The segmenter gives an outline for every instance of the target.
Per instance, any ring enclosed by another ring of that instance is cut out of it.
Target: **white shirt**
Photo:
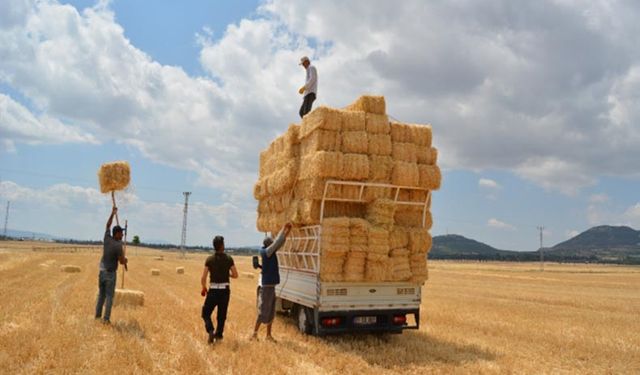
[[[309,65],[306,69],[306,78],[304,95],[306,96],[308,94],[313,93],[317,95],[317,82],[318,84],[317,72],[316,68],[312,65]]]

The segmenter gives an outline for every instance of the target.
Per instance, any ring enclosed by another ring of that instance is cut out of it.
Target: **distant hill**
[[[560,243],[546,250],[545,257],[551,260],[558,258],[590,261],[595,262],[620,263],[631,264],[640,264],[640,232],[626,226],[612,226],[604,225],[591,228],[568,240]]]
[[[535,260],[535,255],[531,252],[522,252],[497,249],[484,243],[455,234],[434,236],[432,248],[429,254],[429,259],[457,259],[480,260],[505,260],[514,261]]]

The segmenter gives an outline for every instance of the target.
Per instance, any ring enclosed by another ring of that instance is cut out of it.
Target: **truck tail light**
[[[325,327],[336,327],[340,325],[342,323],[342,319],[338,317],[333,317],[335,318],[324,318],[321,320],[321,324]]]
[[[407,319],[406,320],[406,315],[402,314],[403,315],[394,315],[393,318],[393,324],[398,325],[403,325],[406,323]]]

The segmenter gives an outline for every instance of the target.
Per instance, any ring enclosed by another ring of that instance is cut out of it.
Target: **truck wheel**
[[[296,311],[297,309],[296,319],[299,331],[304,334],[310,334],[312,330],[312,321],[310,318],[311,314],[308,308],[304,306],[297,306]]]

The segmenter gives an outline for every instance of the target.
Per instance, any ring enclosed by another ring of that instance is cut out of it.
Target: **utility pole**
[[[181,244],[182,258],[186,257],[186,251],[185,247],[186,241],[187,221],[188,203],[189,196],[191,195],[191,192],[183,192],[184,197],[185,197],[183,213],[183,221],[181,239]]]
[[[544,255],[543,240],[544,226],[542,225],[543,226],[538,226],[537,229],[539,230],[540,248],[539,247],[540,255],[540,270],[544,272]]]
[[[7,235],[8,221],[9,215],[10,201],[7,201],[5,218],[3,235],[6,239]]]

